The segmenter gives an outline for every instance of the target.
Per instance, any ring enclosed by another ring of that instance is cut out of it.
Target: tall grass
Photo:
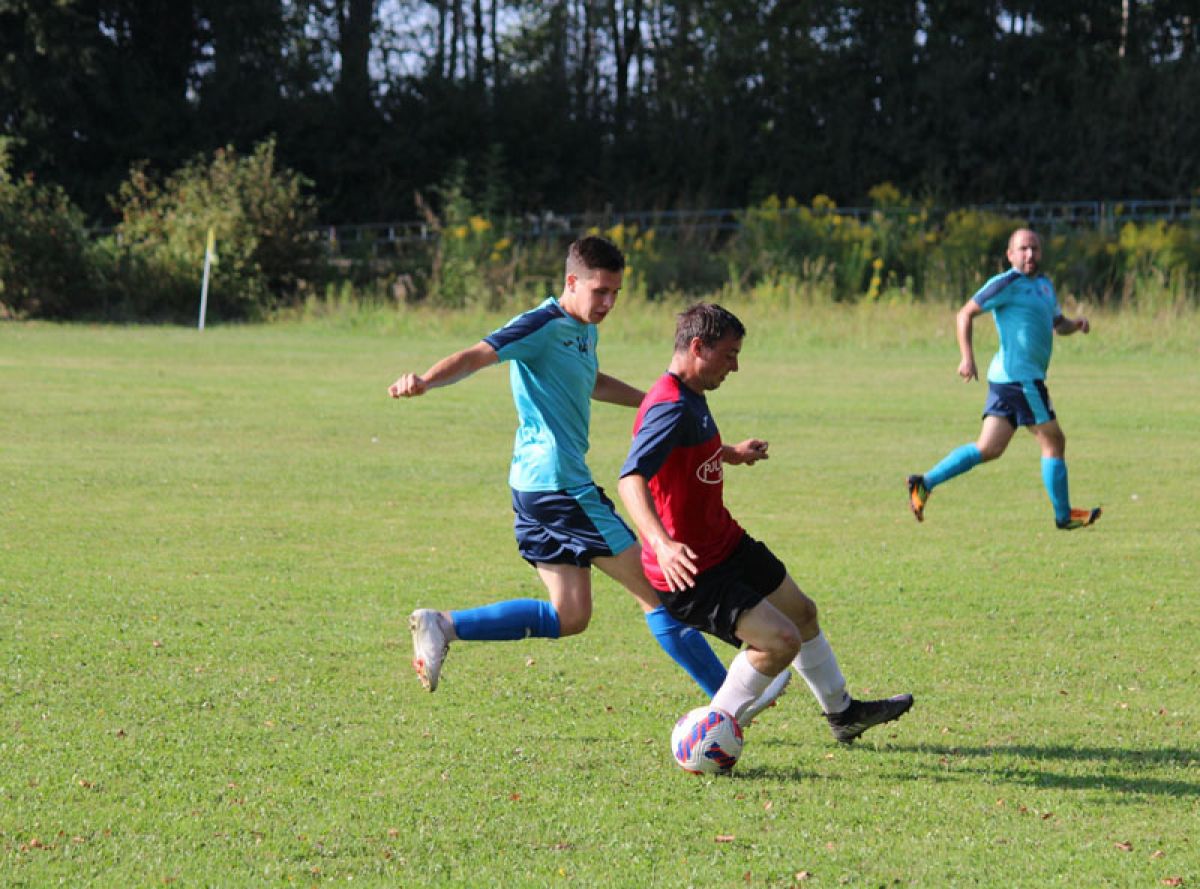
[[[970,293],[942,301],[913,301],[895,293],[876,300],[849,304],[836,300],[831,285],[785,276],[746,286],[728,284],[719,290],[698,296],[675,292],[652,298],[637,289],[622,292],[617,308],[602,327],[602,337],[658,343],[673,330],[675,313],[698,300],[717,302],[754,321],[753,336],[774,343],[842,345],[846,347],[943,343],[953,352],[955,345],[954,314]],[[422,336],[431,331],[464,337],[479,336],[558,291],[547,282],[544,289],[527,288],[491,305],[482,302],[455,309],[400,303],[380,288],[357,289],[348,283],[328,288],[322,298],[310,297],[304,304],[275,313],[272,323],[315,330],[359,331]],[[1093,303],[1066,295],[1061,301],[1066,315],[1087,314],[1103,334],[1090,340],[1087,347],[1103,352],[1131,350],[1174,350],[1188,348],[1200,336],[1200,309],[1181,290],[1147,284],[1124,302],[1114,306]],[[992,324],[976,324],[976,334],[981,350],[993,342]],[[1066,339],[1060,347],[1071,348]]]

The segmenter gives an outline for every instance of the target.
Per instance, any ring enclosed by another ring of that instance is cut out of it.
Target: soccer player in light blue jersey
[[[1055,334],[1089,333],[1090,327],[1087,317],[1071,319],[1062,315],[1051,280],[1039,272],[1042,247],[1038,234],[1024,227],[1011,234],[1006,254],[1012,268],[990,279],[957,313],[957,336],[961,357],[958,373],[966,382],[978,378],[972,339],[974,318],[986,311],[993,314],[999,337],[999,348],[987,371],[989,391],[978,441],[957,447],[925,474],[908,476],[909,507],[920,522],[931,492],[938,486],[984,462],[1000,458],[1018,427],[1027,426],[1036,438],[1042,453],[1042,479],[1053,508],[1057,528],[1071,530],[1094,524],[1101,514],[1101,508],[1073,509],[1069,495],[1064,433],[1059,425],[1045,383]]]
[[[450,643],[456,640],[498,641],[537,637],[557,638],[584,632],[592,614],[591,569],[592,564],[627,588],[640,603],[651,631],[664,649],[711,697],[725,680],[726,670],[702,635],[669,616],[643,572],[636,538],[592,476],[586,464],[592,399],[637,409],[645,393],[598,370],[598,326],[613,308],[623,281],[624,258],[619,248],[601,237],[587,237],[573,243],[568,252],[563,293],[518,316],[474,345],[440,360],[421,375],[404,374],[388,389],[393,398],[413,397],[458,382],[478,370],[500,362],[510,363],[510,384],[519,419],[509,477],[518,551],[537,571],[548,592],[549,599],[513,599],[470,609],[443,611],[425,608],[414,611],[409,620],[414,645],[413,665],[423,685],[431,692],[437,688],[442,664]],[[782,692],[786,679],[770,688],[756,703],[755,714]]]

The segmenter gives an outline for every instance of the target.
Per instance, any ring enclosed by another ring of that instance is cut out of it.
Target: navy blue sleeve
[[[1000,296],[1007,287],[1022,276],[1015,268],[992,278],[974,295],[973,299],[982,309],[993,309],[1000,304]]]
[[[680,440],[685,408],[682,401],[656,403],[648,408],[642,419],[642,423],[635,436],[629,453],[620,473],[621,478],[635,473],[648,480],[654,477],[665,462]]]
[[[549,322],[560,316],[558,312],[545,308],[538,308],[517,316],[506,325],[483,338],[496,352],[500,361],[522,360],[530,361],[542,352]]]

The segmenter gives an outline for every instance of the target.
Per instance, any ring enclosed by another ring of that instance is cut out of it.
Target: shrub
[[[15,179],[9,175],[7,157],[0,144],[0,316],[10,313],[20,316],[64,317],[93,307],[99,295],[89,261],[89,241],[82,214],[58,186],[38,184],[31,175]]]
[[[197,306],[208,229],[215,232],[217,258],[210,280],[209,308],[212,318],[256,318],[279,306],[298,302],[306,280],[316,273],[319,248],[313,233],[315,203],[302,192],[308,183],[297,174],[277,167],[273,139],[259,144],[250,156],[240,157],[231,146],[217,151],[210,160],[199,156],[159,184],[143,164],[135,165],[113,204],[122,220],[102,250],[112,287],[120,294],[123,312],[139,318],[177,319],[193,315]]]

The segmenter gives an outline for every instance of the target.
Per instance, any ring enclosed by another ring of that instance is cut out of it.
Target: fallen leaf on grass
[[[1172,887],[1182,886],[1184,881],[1182,877],[1176,876],[1163,878],[1161,881],[1162,885]]]
[[[1160,859],[1166,856],[1165,855],[1164,851],[1160,849],[1161,850],[1155,850],[1150,856],[1151,859]]]
[[[1132,852],[1134,847],[1131,842],[1115,842],[1114,847],[1119,850],[1125,852]]]
[[[797,882],[802,882],[809,879],[812,875],[810,871],[804,870],[797,872],[794,877]]]
[[[515,792],[510,794],[509,799],[511,801],[521,801],[521,794]]]
[[[715,842],[720,843],[732,843],[735,839],[735,835],[717,835],[715,838]]]

